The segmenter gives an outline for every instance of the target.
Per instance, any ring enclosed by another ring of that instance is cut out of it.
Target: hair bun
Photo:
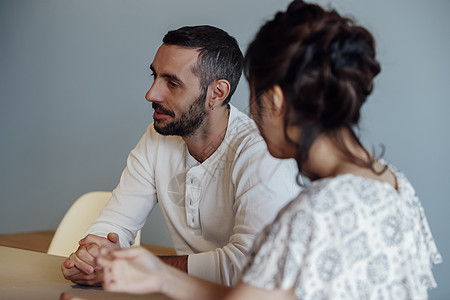
[[[300,166],[306,159],[308,151],[315,138],[321,134],[332,133],[341,128],[353,128],[359,121],[361,107],[372,90],[373,78],[380,72],[380,67],[375,58],[375,42],[371,34],[365,28],[355,25],[350,18],[343,17],[333,10],[328,11],[315,4],[308,4],[298,0],[291,3],[286,12],[278,12],[274,19],[268,22],[261,28],[253,42],[248,46],[245,63],[245,73],[254,94],[259,95],[277,85],[282,88],[286,101],[286,117],[285,124],[297,125],[302,128],[300,145]]]

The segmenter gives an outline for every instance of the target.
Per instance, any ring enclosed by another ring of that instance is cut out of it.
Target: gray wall
[[[210,24],[223,28],[236,37],[244,50],[260,25],[277,10],[285,8],[288,1],[236,0],[221,1],[203,0],[102,1],[74,0],[0,0],[0,202],[0,234],[35,230],[54,229],[73,201],[83,193],[95,190],[112,190],[116,185],[128,154],[151,121],[151,108],[144,99],[150,80],[149,65],[166,31],[185,25]],[[375,91],[363,112],[363,139],[369,147],[383,143],[386,147],[385,157],[406,173],[415,186],[424,206],[432,231],[445,262],[434,268],[439,287],[431,293],[431,299],[448,299],[450,295],[449,277],[450,240],[448,233],[450,222],[446,214],[450,209],[447,170],[450,166],[448,155],[450,149],[449,122],[450,103],[448,96],[450,61],[450,22],[447,16],[450,12],[450,0],[404,1],[335,0],[330,2],[340,11],[350,13],[373,32],[378,42],[378,53],[383,69],[376,81]],[[154,209],[143,231],[144,242],[171,246],[159,211]],[[247,108],[247,84],[242,80],[233,102],[239,109]],[[323,4],[331,1],[317,1]]]

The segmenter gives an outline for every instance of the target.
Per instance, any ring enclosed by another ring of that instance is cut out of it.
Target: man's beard
[[[206,93],[202,93],[190,106],[187,110],[182,113],[180,117],[164,126],[157,126],[157,120],[155,120],[154,125],[155,130],[160,134],[165,135],[174,135],[178,136],[185,137],[192,135],[203,123],[207,114],[205,106]],[[159,109],[163,111],[167,111],[158,103],[153,102],[152,105],[153,109]]]

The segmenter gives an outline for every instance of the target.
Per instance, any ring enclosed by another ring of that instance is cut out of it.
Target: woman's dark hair
[[[338,146],[353,163],[373,169],[373,160],[367,151],[369,163],[354,156],[345,145],[338,129],[347,128],[359,145],[361,144],[354,130],[360,118],[360,108],[372,90],[373,79],[380,71],[380,66],[375,57],[375,40],[365,28],[355,25],[351,19],[342,17],[334,10],[327,11],[316,5],[307,4],[300,0],[291,2],[286,12],[279,12],[262,27],[252,43],[248,47],[244,64],[244,71],[260,111],[262,110],[260,96],[278,84],[283,91],[286,101],[285,126],[285,136],[291,142],[297,145],[299,151],[297,159],[300,171],[307,159],[310,147],[319,135],[326,134],[333,138]],[[286,134],[287,124],[302,126],[302,131],[299,143],[294,143]]]
[[[237,86],[241,76],[243,65],[243,55],[235,38],[234,38],[224,31],[218,28],[207,25],[202,25],[198,26],[187,26],[168,32],[163,39],[163,43],[169,45],[173,45],[195,49],[199,49],[199,57],[196,65],[192,72],[199,77],[201,87],[205,93],[210,83],[219,79],[226,79],[230,84],[230,91],[228,96],[223,103],[223,105],[227,104],[230,100]]]

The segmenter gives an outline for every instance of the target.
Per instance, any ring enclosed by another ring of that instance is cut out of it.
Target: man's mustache
[[[152,104],[152,108],[159,113],[160,113],[166,114],[172,117],[175,117],[175,113],[163,107],[161,104],[153,102]]]

